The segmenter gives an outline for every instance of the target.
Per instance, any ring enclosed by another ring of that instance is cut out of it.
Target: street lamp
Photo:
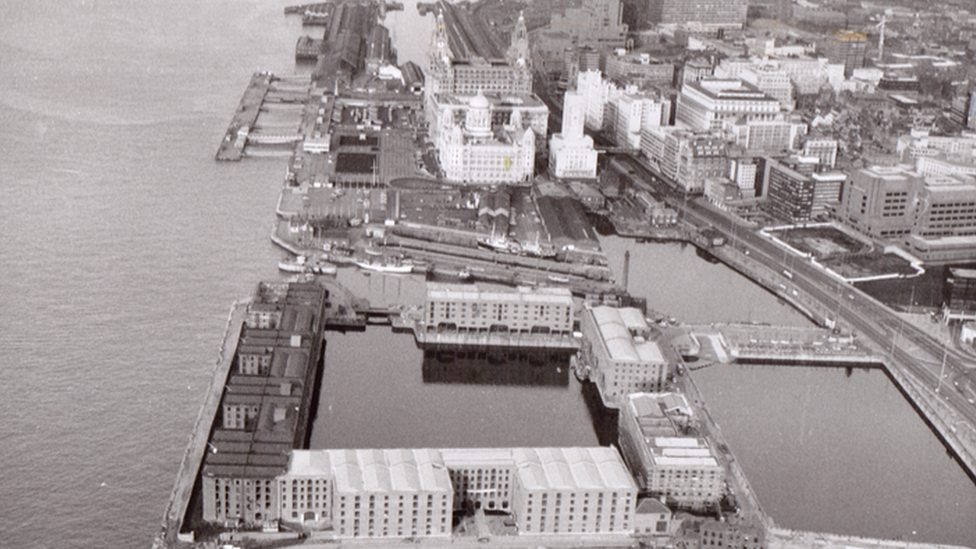
[[[946,365],[947,353],[947,345],[945,341],[943,341],[943,348],[944,352],[939,377],[939,382],[935,392],[939,393],[941,388],[942,382],[944,375]]]

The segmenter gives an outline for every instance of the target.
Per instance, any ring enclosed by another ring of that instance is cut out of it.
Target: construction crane
[[[883,62],[883,58],[885,37],[885,33],[887,18],[890,11],[891,10],[887,10],[882,14],[880,23],[876,26],[880,31],[878,42],[878,56],[877,60],[879,63]]]

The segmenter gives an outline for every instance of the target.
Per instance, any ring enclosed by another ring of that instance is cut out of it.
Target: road
[[[893,310],[804,258],[789,253],[785,248],[722,212],[707,205],[704,200],[686,197],[640,163],[627,156],[617,156],[618,162],[627,169],[627,174],[634,184],[664,197],[679,213],[679,219],[701,228],[712,227],[725,234],[729,246],[765,266],[773,272],[782,273],[783,287],[801,290],[829,310],[834,310],[833,318],[825,319],[850,326],[859,337],[871,341],[879,348],[887,351],[889,365],[909,372],[927,387],[935,391],[962,417],[976,427],[976,406],[971,388],[976,386],[976,365],[970,358],[946,346],[899,317]]]

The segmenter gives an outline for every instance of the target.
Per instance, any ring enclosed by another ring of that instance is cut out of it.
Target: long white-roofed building
[[[474,508],[511,512],[520,534],[567,534],[590,533],[627,534],[633,530],[638,487],[617,450],[612,447],[575,447],[567,448],[491,448],[343,450],[292,450],[287,471],[276,478],[280,520],[318,529],[331,529],[336,538],[393,538],[450,536],[453,510]]]
[[[588,448],[517,448],[512,450],[516,468],[513,495],[513,513],[521,534],[627,533],[632,531],[637,495],[637,486],[616,449],[612,447],[592,447]]]
[[[378,537],[450,536],[453,507],[453,490],[450,477],[439,451],[428,449],[394,449],[390,450],[293,450],[286,473],[277,478],[282,520],[296,522],[310,520],[321,526],[331,525],[337,538]]]
[[[591,370],[589,377],[597,384],[605,405],[609,407],[618,407],[623,396],[634,392],[657,391],[664,389],[669,368],[658,344],[650,340],[651,330],[640,311],[634,308],[617,308],[601,306],[588,308],[584,312],[581,324],[584,341],[581,359]]]

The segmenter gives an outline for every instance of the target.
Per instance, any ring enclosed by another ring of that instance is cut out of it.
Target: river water
[[[284,165],[280,158],[219,165],[212,157],[252,71],[292,74],[294,41],[304,32],[298,19],[283,17],[284,1],[218,0],[212,2],[67,0],[50,3],[7,0],[0,7],[0,303],[0,546],[14,548],[148,547],[157,529],[192,425],[204,397],[231,302],[249,297],[258,281],[277,278],[276,261],[283,254],[268,241]],[[975,545],[976,491],[881,374],[827,370],[718,368],[699,373],[700,385],[765,506],[780,525],[891,537],[916,535],[922,540]],[[407,337],[374,328],[364,334],[329,337],[325,392],[314,436],[316,443],[367,446],[595,444],[590,413],[576,383],[557,361],[527,360],[533,374],[489,377],[482,366],[461,361],[463,376],[443,367],[452,357],[424,357]],[[799,315],[725,268],[702,261],[690,247],[640,245],[608,237],[604,243],[618,264],[624,248],[632,247],[631,291],[649,298],[651,308],[690,322],[741,320],[804,324]],[[424,291],[420,280],[342,273],[340,279],[376,301],[414,300]],[[431,26],[408,1],[405,13],[391,13],[401,58],[419,61]]]

